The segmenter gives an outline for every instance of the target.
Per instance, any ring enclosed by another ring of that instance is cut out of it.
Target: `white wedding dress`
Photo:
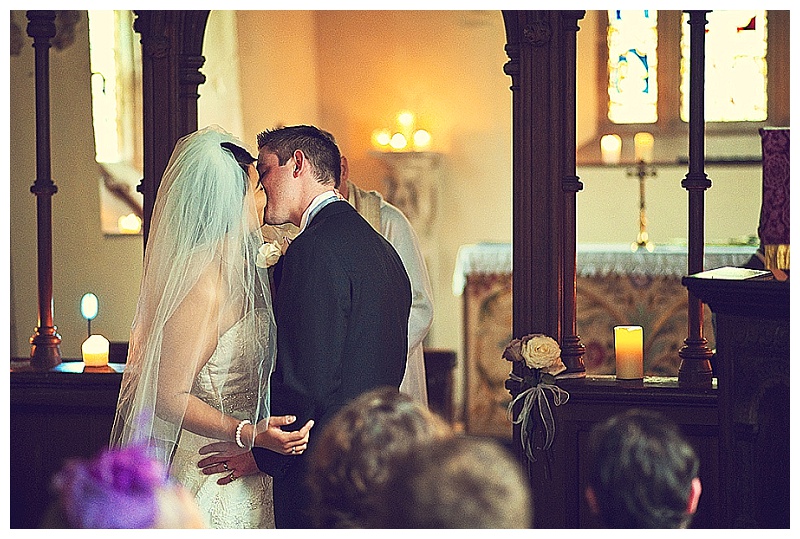
[[[217,485],[222,474],[204,475],[197,464],[204,457],[198,453],[199,448],[215,441],[182,429],[171,467],[171,474],[193,493],[211,528],[239,529],[246,528],[275,528],[272,495],[272,477],[263,473],[242,477],[225,485]],[[258,317],[258,327],[264,329],[256,335],[249,335],[242,331],[244,319],[240,320],[220,337],[216,350],[197,376],[191,393],[217,409],[238,418],[251,417],[259,390],[244,382],[250,380],[262,380],[261,395],[268,395],[269,365],[265,358],[254,357],[255,349],[250,343],[259,338],[267,338],[269,313],[264,309],[257,309],[248,315]],[[261,377],[254,373],[253,369],[261,370]],[[221,388],[220,380],[225,382]]]

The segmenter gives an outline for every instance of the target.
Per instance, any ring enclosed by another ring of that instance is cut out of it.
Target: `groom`
[[[291,414],[297,417],[295,425],[302,425],[312,418],[318,432],[344,404],[368,390],[380,386],[399,387],[404,375],[411,299],[410,283],[402,262],[394,248],[333,189],[340,179],[340,154],[337,145],[320,130],[311,126],[290,126],[260,133],[257,138],[259,149],[258,174],[269,200],[264,219],[269,224],[278,225],[290,222],[300,228],[300,233],[291,244],[276,269],[275,315],[278,328],[277,363],[271,381],[271,415]],[[276,528],[309,528],[312,524],[307,512],[310,500],[306,485],[307,451],[300,455],[284,455],[256,447],[252,451],[259,469],[272,475]],[[315,438],[312,434],[308,449],[313,450]]]

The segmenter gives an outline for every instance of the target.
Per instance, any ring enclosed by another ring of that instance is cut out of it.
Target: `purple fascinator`
[[[64,513],[74,528],[91,529],[138,529],[151,528],[155,523],[159,512],[155,494],[159,487],[169,484],[168,472],[161,463],[150,456],[145,445],[133,445],[102,450],[94,459],[72,459],[54,476],[52,486],[58,497]]]

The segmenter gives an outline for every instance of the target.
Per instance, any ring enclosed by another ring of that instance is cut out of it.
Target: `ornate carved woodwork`
[[[206,81],[200,70],[205,60],[202,54],[202,44],[209,11],[175,11],[135,11],[134,30],[141,34],[144,131],[143,136],[143,159],[144,177],[138,189],[143,195],[144,207],[143,238],[146,247],[149,230],[150,219],[161,178],[176,142],[181,137],[197,129],[197,115],[198,85]]]
[[[564,362],[570,376],[585,376],[585,370],[582,357],[585,349],[575,331],[576,275],[575,194],[583,187],[575,172],[575,73],[562,66],[575,64],[577,22],[585,11],[503,11],[507,39],[506,51],[510,59],[503,69],[512,78],[513,110],[513,226],[513,287],[515,291],[513,309],[513,333],[516,337],[535,332],[550,335],[561,343]]]
[[[720,429],[720,514],[727,528],[788,528],[790,524],[790,391],[789,387],[790,335],[790,294],[789,281],[749,279],[745,280],[706,279],[695,276],[683,277],[683,282],[693,295],[709,305],[716,318],[716,365],[718,370]]]

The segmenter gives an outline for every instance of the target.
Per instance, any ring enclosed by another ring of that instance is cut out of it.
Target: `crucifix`
[[[637,235],[636,241],[631,243],[631,250],[636,251],[640,249],[645,249],[649,252],[654,251],[654,243],[650,241],[647,229],[647,224],[645,198],[645,181],[647,177],[656,177],[656,171],[654,167],[648,163],[652,162],[653,148],[653,136],[649,133],[637,133],[634,138],[635,153],[637,163],[635,167],[628,169],[627,175],[638,177],[639,181],[639,231]]]

